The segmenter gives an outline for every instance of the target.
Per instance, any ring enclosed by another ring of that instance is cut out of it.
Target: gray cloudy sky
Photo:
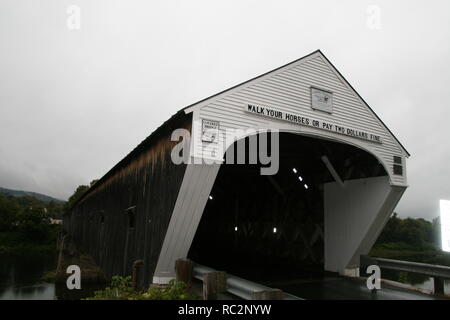
[[[413,155],[408,162],[408,176],[410,186],[397,209],[401,216],[409,216],[431,218],[438,215],[438,198],[450,199],[449,99],[450,69],[450,0],[418,1],[348,1],[186,1],[0,0],[0,186],[34,191],[65,199],[80,185],[100,177],[172,114],[183,107],[212,94],[298,58],[320,48],[380,116]],[[67,9],[71,4],[81,8],[81,29],[72,31],[67,26]],[[371,18],[371,4],[380,8],[380,24]]]

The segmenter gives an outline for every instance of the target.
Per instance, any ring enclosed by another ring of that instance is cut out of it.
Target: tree
[[[387,243],[401,243],[419,248],[423,248],[435,245],[439,236],[438,225],[438,220],[434,219],[432,223],[421,218],[416,219],[410,218],[402,219],[398,218],[395,212],[388,221],[385,227],[378,238],[376,245]]]
[[[74,193],[69,198],[65,205],[64,210],[66,212],[77,202],[88,189],[94,186],[94,184],[98,182],[98,179],[95,179],[91,181],[89,186],[87,185],[82,185],[78,186]]]
[[[17,221],[17,215],[19,211],[20,207],[15,198],[11,197],[7,197],[0,194],[0,231],[9,231],[13,229]]]
[[[440,248],[441,248],[442,244],[441,235],[441,228],[440,217],[438,216],[432,220],[432,232],[433,236],[432,240],[435,245]]]
[[[399,234],[401,242],[404,242],[413,245],[420,245],[426,242],[426,231],[422,222],[417,219],[409,218],[402,220],[399,230]]]
[[[62,216],[65,204],[57,202],[51,201],[45,206],[47,210],[50,217],[53,218],[58,219]]]
[[[86,185],[81,185],[79,186],[78,186],[74,193],[69,198],[67,203],[66,204],[65,211],[69,210],[77,200],[81,198],[81,197],[90,187]]]
[[[24,208],[18,215],[18,219],[17,230],[21,233],[23,238],[27,240],[31,240],[35,241],[42,242],[48,239],[51,232],[50,218],[43,206],[30,206]]]
[[[383,243],[396,242],[399,240],[399,234],[398,234],[402,219],[397,218],[397,213],[396,215],[395,211],[386,224],[382,232],[379,237],[377,242],[379,243]]]

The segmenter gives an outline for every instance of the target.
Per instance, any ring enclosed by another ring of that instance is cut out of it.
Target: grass
[[[397,242],[393,243],[385,243],[377,245],[370,251],[369,255],[371,256],[383,258],[400,260],[417,262],[450,266],[450,254],[437,249],[436,246],[430,243],[424,243],[420,245],[413,245],[406,243]]]
[[[53,283],[56,282],[56,272],[54,271],[53,271],[46,273],[41,279],[41,281],[49,283]]]

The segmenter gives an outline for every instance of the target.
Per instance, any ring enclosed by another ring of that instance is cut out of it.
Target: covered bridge
[[[188,258],[202,264],[251,278],[284,276],[289,277],[330,272],[357,274],[360,255],[369,251],[407,187],[405,162],[409,154],[382,121],[321,52],[316,51],[304,57],[184,108],[164,123],[107,173],[78,200],[64,219],[63,227],[76,242],[91,254],[107,275],[130,275],[133,261],[140,259],[144,260],[142,284],[165,283],[173,279],[175,262],[178,258]],[[247,152],[245,158],[239,159],[239,150]]]

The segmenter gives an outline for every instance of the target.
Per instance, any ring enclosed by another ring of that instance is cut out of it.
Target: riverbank
[[[55,271],[53,275],[56,282],[65,282],[68,275],[66,272],[68,266],[73,265],[79,266],[81,273],[81,283],[89,283],[102,284],[107,283],[111,280],[106,277],[102,269],[98,266],[93,257],[86,252],[72,240],[70,236],[61,234],[57,241],[58,257],[57,263],[55,267]],[[49,274],[48,277],[51,278],[52,274]]]
[[[417,262],[433,264],[437,265],[450,266],[450,253],[439,250],[432,244],[425,244],[420,246],[399,242],[393,243],[384,243],[376,245],[370,252],[369,255],[372,256],[382,258]]]
[[[407,243],[399,242],[395,242],[393,243],[386,243],[378,244],[370,251],[369,255],[376,257],[397,260],[425,263],[437,265],[450,266],[450,254],[437,249],[435,245],[431,243],[424,243],[420,245],[411,245]],[[422,292],[432,293],[434,289],[434,282],[431,277],[419,274],[392,270],[383,270],[382,274],[382,278],[410,286],[412,286]],[[450,296],[450,281],[445,281],[445,293]],[[365,270],[361,270],[361,274],[365,274]]]

